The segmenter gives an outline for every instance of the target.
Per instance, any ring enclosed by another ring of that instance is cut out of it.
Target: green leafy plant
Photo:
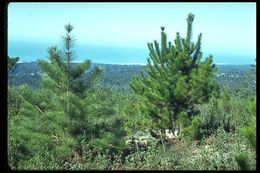
[[[235,157],[235,158],[237,162],[240,167],[241,170],[250,170],[250,167],[248,163],[248,155],[245,153],[240,153],[240,154]]]

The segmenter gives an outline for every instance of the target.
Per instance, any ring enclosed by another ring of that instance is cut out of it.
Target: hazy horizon
[[[123,46],[111,45],[95,45],[84,43],[86,44],[78,44],[77,42],[73,50],[74,50],[76,57],[74,61],[79,62],[83,62],[84,59],[90,59],[93,63],[116,64],[136,64],[145,65],[149,54],[148,46],[147,48],[140,48]],[[56,44],[45,42],[37,42],[27,41],[25,45],[23,41],[11,41],[12,46],[8,48],[8,55],[12,57],[20,57],[20,62],[35,61],[38,59],[47,59],[48,55],[47,51],[50,46],[54,46],[56,45],[61,49],[61,45],[57,42]],[[233,54],[214,52],[207,52],[203,51],[203,59],[211,54],[213,57],[213,63],[218,64],[234,64],[232,65],[238,64],[242,65],[255,64],[255,56],[248,54]]]
[[[240,63],[236,57],[243,57],[241,61],[251,64],[255,62],[256,56],[256,3],[9,3],[8,8],[8,56],[21,56],[21,58],[25,58],[34,54],[43,58],[47,52],[31,52],[39,48],[28,48],[24,47],[26,54],[22,55],[15,55],[20,52],[15,50],[17,45],[13,45],[14,42],[24,44],[29,44],[32,42],[47,44],[50,46],[57,45],[61,45],[61,35],[65,34],[64,25],[70,22],[75,27],[72,33],[76,39],[76,46],[92,45],[95,46],[107,46],[118,47],[119,54],[123,54],[119,48],[140,49],[139,53],[133,53],[130,57],[136,54],[141,56],[141,61],[135,63],[142,63],[149,56],[142,52],[148,51],[147,43],[156,40],[160,41],[160,26],[165,26],[165,30],[169,41],[174,41],[176,32],[180,32],[181,36],[186,37],[186,19],[189,12],[193,13],[195,17],[193,24],[193,41],[196,41],[198,35],[202,32],[202,52],[207,55],[211,54],[219,59],[217,63],[226,63],[224,56],[228,57],[228,62]],[[90,54],[88,58],[94,57],[99,58],[96,54]],[[134,59],[127,59],[130,63],[137,60],[135,56]],[[78,55],[88,55],[87,51]],[[106,57],[112,59],[115,57]],[[127,57],[120,57],[123,59]]]

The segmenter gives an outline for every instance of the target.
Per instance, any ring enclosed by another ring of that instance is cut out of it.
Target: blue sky
[[[60,36],[64,34],[64,24],[70,22],[75,28],[73,33],[77,40],[77,44],[115,45],[146,48],[148,42],[155,40],[160,40],[160,26],[164,26],[169,40],[174,41],[176,32],[180,32],[183,37],[186,33],[186,18],[189,11],[196,15],[193,24],[193,40],[195,40],[200,32],[203,34],[202,39],[202,50],[209,52],[236,54],[244,54],[256,56],[256,3],[10,3],[8,7],[8,40],[33,41],[56,43],[60,43]]]

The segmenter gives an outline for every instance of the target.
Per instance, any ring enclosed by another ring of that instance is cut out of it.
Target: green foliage
[[[49,61],[38,61],[44,74],[41,87],[35,90],[26,85],[16,88],[8,86],[8,162],[11,169],[28,170],[119,170],[137,169],[142,170],[247,170],[256,170],[256,98],[252,97],[252,93],[247,97],[236,95],[229,90],[222,90],[219,95],[215,83],[211,78],[215,68],[210,57],[202,62],[200,49],[201,34],[195,44],[191,42],[193,15],[188,15],[187,37],[184,39],[177,33],[174,45],[167,41],[164,27],[161,28],[162,32],[161,46],[156,42],[149,44],[150,56],[148,60],[147,74],[141,73],[139,78],[134,78],[131,87],[135,93],[122,91],[117,88],[107,89],[97,83],[102,70],[98,67],[91,71],[91,63],[88,59],[83,63],[71,63],[75,56],[72,48],[74,37],[70,35],[74,28],[69,24],[65,26],[66,34],[63,38],[64,50],[52,46],[49,50]],[[168,138],[164,140],[155,139],[148,135],[149,131],[155,138],[167,138],[163,131],[167,128],[171,128],[179,133],[181,137],[183,133],[187,138]],[[138,142],[138,137],[144,139],[142,146]],[[133,141],[132,145],[126,145],[129,139]]]
[[[147,76],[146,66],[138,65],[127,65],[105,64],[100,64],[92,63],[90,68],[92,69],[97,66],[103,69],[102,76],[100,76],[100,86],[103,88],[111,88],[115,90],[124,91],[128,92],[130,89],[129,85],[131,81],[132,76],[140,74],[141,71],[143,71],[144,75]],[[216,65],[219,71],[214,74],[214,79],[218,85],[222,86],[226,86],[230,88],[229,92],[233,95],[239,96],[243,98],[249,95],[245,92],[243,96],[240,91],[242,88],[242,83],[248,83],[252,82],[256,86],[254,82],[255,78],[252,80],[245,75],[251,67],[248,65]],[[12,85],[17,87],[23,84],[27,84],[31,87],[36,89],[40,87],[41,77],[42,74],[36,62],[28,62],[30,63],[24,62],[26,63],[21,63],[17,64],[17,67],[12,74]],[[87,72],[81,76],[82,81],[89,76]],[[253,88],[250,87],[250,97],[253,92]]]
[[[8,83],[12,86],[13,83],[12,76],[13,71],[16,69],[18,61],[19,61],[19,57],[11,58],[8,56],[8,69],[7,67],[8,71],[8,76],[9,80],[8,78]]]
[[[217,89],[217,85],[213,79],[213,75],[217,68],[212,63],[212,56],[207,57],[205,61],[201,61],[202,54],[201,49],[201,39],[202,35],[200,34],[196,43],[195,44],[191,42],[193,15],[189,14],[187,19],[188,27],[186,38],[181,38],[178,32],[174,41],[175,45],[167,41],[166,33],[164,31],[164,27],[161,28],[161,47],[157,41],[153,43],[148,43],[148,47],[150,52],[149,55],[147,67],[147,77],[142,72],[140,77],[134,77],[130,86],[136,94],[143,97],[141,109],[143,113],[153,120],[152,127],[158,131],[163,131],[166,129],[170,129],[174,130],[178,125],[174,122],[181,116],[182,112],[187,112],[187,121],[191,122],[191,117],[197,114],[195,107],[195,104],[207,102]]]
[[[107,149],[113,153],[119,153],[124,146],[123,136],[125,135],[123,128],[123,122],[118,109],[115,105],[120,103],[120,99],[116,93],[109,91],[98,90],[92,91],[88,98],[84,98],[82,108],[88,116],[86,116],[76,113],[81,102],[71,102],[71,114],[76,116],[70,117],[65,111],[60,108],[59,102],[56,102],[52,107],[48,105],[44,107],[44,103],[48,103],[52,98],[53,94],[44,89],[38,90],[33,90],[25,86],[20,89],[20,93],[23,94],[21,107],[18,114],[13,118],[10,119],[8,128],[10,140],[8,147],[9,147],[9,162],[13,169],[49,169],[56,165],[54,169],[60,169],[65,164],[66,160],[70,161],[70,157],[75,152],[82,156],[82,148],[85,148],[80,143],[85,140],[88,150],[92,148],[99,148],[103,151]],[[48,164],[42,166],[42,162],[46,162],[46,158],[50,158]],[[35,105],[36,105],[43,110],[43,115]],[[115,107],[117,109],[111,109],[111,107]]]
[[[240,153],[240,154],[235,157],[235,158],[237,162],[240,167],[241,170],[250,170],[250,167],[248,163],[248,157],[247,153]]]
[[[109,148],[114,151],[118,151],[118,148],[123,147],[124,145],[123,137],[125,134],[123,127],[123,120],[120,114],[119,106],[115,106],[121,101],[117,94],[110,90],[96,89],[91,91],[91,96],[84,99],[85,104],[86,102],[85,107],[87,110],[88,119],[88,123],[86,124],[87,128],[86,134],[88,134],[88,139],[90,140],[90,144],[100,148],[106,149]]]
[[[91,136],[96,133],[95,137],[98,137],[99,130],[93,130],[97,125],[91,122],[97,120],[98,112],[94,112],[93,109],[96,103],[99,98],[90,100],[96,96],[91,96],[90,91],[95,84],[102,71],[100,68],[96,67],[87,78],[88,79],[82,80],[81,77],[85,72],[89,70],[91,64],[90,60],[86,60],[82,63],[76,64],[72,64],[72,60],[73,60],[75,56],[72,49],[74,44],[74,37],[70,34],[74,27],[69,24],[65,26],[66,34],[62,37],[64,45],[64,51],[59,50],[56,46],[49,49],[49,58],[50,62],[43,60],[39,60],[38,64],[45,73],[46,77],[42,83],[42,87],[48,90],[53,94],[52,98],[57,106],[56,109],[64,113],[67,120],[64,125],[68,133],[73,136],[77,138],[78,144],[82,139],[89,140]],[[102,110],[100,109],[94,109],[95,111]]]
[[[194,117],[191,122],[191,125],[190,125],[183,130],[185,135],[191,137],[193,140],[193,138],[197,138],[197,135],[196,137],[198,129],[201,123],[201,121],[199,117]]]
[[[256,148],[256,127],[243,127],[245,128],[241,128],[241,132],[243,136],[247,138],[253,148]]]
[[[49,58],[50,62],[43,60],[38,60],[38,64],[45,73],[47,77],[43,83],[43,86],[53,91],[53,92],[61,95],[66,92],[72,92],[75,94],[82,95],[86,89],[90,88],[96,81],[102,71],[100,68],[96,67],[89,78],[84,81],[80,80],[80,76],[84,74],[90,67],[91,61],[86,59],[83,63],[77,64],[72,64],[72,61],[75,55],[74,55],[72,50],[73,46],[73,42],[74,40],[70,33],[73,28],[70,24],[65,25],[66,35],[62,37],[64,42],[64,51],[59,50],[56,46],[49,48]]]
[[[252,117],[255,116],[256,116],[256,99],[255,98],[251,98],[248,102],[247,109],[250,114]]]
[[[251,152],[249,148],[245,148],[245,141],[241,140],[239,140],[239,136],[234,134],[228,133],[226,133],[223,129],[219,129],[215,134],[214,136],[206,140],[204,144],[195,148],[193,151],[193,156],[190,156],[188,160],[184,165],[187,166],[186,169],[207,170],[238,170],[239,168],[236,163],[235,156],[237,155],[237,151],[246,150],[250,155],[250,165],[251,169],[255,169],[256,163],[254,159],[255,155]]]
[[[124,137],[123,122],[115,103],[119,101],[116,95],[110,91],[96,88],[98,79],[102,71],[100,68],[96,67],[93,71],[89,71],[91,62],[88,60],[78,64],[71,64],[74,57],[72,48],[74,38],[70,35],[73,28],[70,24],[65,25],[66,34],[63,38],[64,46],[63,52],[56,47],[49,48],[49,61],[39,60],[38,63],[44,73],[41,88],[34,90],[25,85],[20,87],[17,91],[21,103],[16,113],[12,109],[8,112],[18,114],[14,118],[10,118],[8,131],[10,138],[10,155],[9,163],[15,169],[34,169],[59,168],[63,167],[66,161],[70,160],[76,154],[81,156],[83,148],[82,141],[86,141],[89,147],[108,149],[116,153],[120,147],[124,147],[123,135]],[[87,77],[83,80],[81,77],[87,71]],[[44,165],[47,160],[49,160],[48,164]],[[14,102],[11,98],[9,102]]]
[[[26,159],[26,153],[28,153],[28,149],[25,146],[24,142],[20,141],[20,140],[10,136],[8,138],[8,162],[11,169],[17,169],[19,164],[19,161],[22,160]]]
[[[12,72],[17,66],[17,62],[19,61],[19,57],[11,58],[8,56],[8,72]]]
[[[247,122],[245,122],[245,126],[240,129],[241,134],[246,138],[247,138],[250,144],[253,148],[256,148],[256,99],[252,99],[248,101],[248,104],[247,109],[249,113],[249,118]]]
[[[222,129],[218,129],[214,135],[209,138],[203,140],[199,142],[199,143],[195,141],[191,142],[184,140],[174,142],[165,146],[165,151],[161,145],[152,145],[146,150],[141,150],[134,153],[126,157],[126,161],[122,164],[122,169],[139,170],[239,170],[240,168],[236,161],[237,151],[243,151],[247,152],[247,163],[250,170],[256,170],[256,159],[255,161],[256,154],[246,145],[246,141],[237,134],[228,133]]]
[[[244,75],[247,80],[243,81],[241,89],[239,90],[239,94],[242,98],[243,97],[249,98],[255,95],[256,93],[256,65],[252,64],[251,66],[250,64],[250,68]]]
[[[145,131],[150,129],[151,123],[150,119],[146,118],[144,114],[142,114],[140,110],[140,106],[142,106],[140,98],[133,94],[129,94],[129,97],[125,98],[126,102],[123,112],[124,122],[124,126],[128,136],[132,139],[137,130]]]
[[[7,100],[8,104],[8,112],[9,118],[18,114],[20,107],[22,98],[20,97],[18,89],[10,87],[9,85],[8,87]]]
[[[12,169],[18,169],[55,170],[59,169],[74,170],[99,170],[118,169],[135,170],[135,169],[144,170],[239,170],[240,167],[236,160],[239,151],[247,153],[247,157],[246,162],[250,170],[256,170],[256,154],[246,139],[241,137],[239,133],[228,133],[223,129],[221,124],[209,137],[196,142],[195,141],[187,142],[184,137],[180,140],[174,140],[163,146],[153,141],[146,149],[133,150],[126,148],[131,151],[127,154],[121,151],[126,147],[120,144],[114,143],[115,139],[121,139],[120,135],[116,137],[114,131],[121,131],[118,124],[113,123],[123,113],[129,113],[134,117],[136,113],[141,115],[136,107],[131,108],[132,105],[139,106],[138,100],[135,95],[131,95],[123,92],[119,93],[111,90],[96,90],[91,91],[85,105],[89,110],[88,115],[91,117],[88,125],[96,124],[97,126],[92,126],[97,136],[99,131],[98,126],[105,130],[100,137],[93,136],[92,140],[87,140],[81,141],[80,135],[76,137],[70,134],[68,129],[71,127],[72,121],[56,103],[52,108],[44,108],[44,116],[35,108],[31,107],[26,109],[32,110],[36,113],[29,116],[25,112],[25,105],[30,106],[30,102],[23,100],[19,113],[11,118],[8,123],[8,154],[9,164]],[[212,111],[213,121],[224,123],[225,116],[232,114],[238,116],[231,119],[231,123],[236,123],[239,127],[245,127],[245,117],[249,115],[250,107],[254,107],[253,104],[237,98],[230,97],[226,94],[221,94],[220,98],[214,98],[210,102],[203,105],[205,109],[200,108],[201,112],[199,116],[194,117],[193,124],[195,128],[198,117],[202,122],[210,119],[202,119],[202,115],[206,115]],[[37,97],[33,99],[35,103],[48,101],[51,98],[46,91],[46,98],[42,97],[44,90],[38,93],[41,90],[33,90],[25,87],[19,92]],[[112,107],[116,104],[114,112],[110,111],[105,107]],[[112,146],[117,146],[118,152],[114,152]],[[187,116],[183,112],[183,123]],[[99,117],[99,121],[94,121],[95,116]],[[245,102],[252,106],[245,107]],[[215,108],[209,109],[210,104]],[[140,126],[144,128],[143,125],[136,125],[136,128]],[[104,111],[99,108],[104,107]],[[225,115],[225,110],[229,110]],[[218,121],[213,119],[218,117]],[[134,126],[134,121],[130,126]],[[93,101],[97,104],[92,105]],[[223,116],[223,120],[219,119]],[[130,112],[123,112],[127,110]]]
[[[209,102],[199,106],[200,114],[197,116],[201,119],[201,124],[200,124],[197,132],[196,139],[201,139],[205,137],[209,137],[210,135],[214,134],[217,129],[221,127],[223,127],[226,132],[231,132],[233,133],[242,128],[246,126],[250,120],[250,115],[246,107],[245,109],[245,104],[247,104],[247,99],[243,99],[238,97],[239,96],[232,96],[230,95],[228,90],[224,90],[226,91],[221,91],[220,96],[219,98],[213,97],[211,98]]]

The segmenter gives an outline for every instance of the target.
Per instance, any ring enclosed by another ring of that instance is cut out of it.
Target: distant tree
[[[132,82],[130,85],[134,92],[142,98],[142,105],[141,109],[146,116],[152,119],[151,130],[152,135],[157,136],[164,135],[165,129],[177,130],[181,132],[181,127],[186,127],[191,125],[192,117],[198,113],[194,105],[208,101],[210,97],[214,94],[218,87],[216,83],[213,79],[213,75],[217,69],[213,63],[211,55],[202,62],[201,41],[202,34],[199,34],[198,39],[196,43],[191,42],[192,36],[192,23],[194,19],[194,15],[190,13],[187,18],[187,23],[188,25],[186,38],[181,38],[180,33],[176,33],[175,46],[171,42],[167,42],[167,39],[164,27],[161,27],[161,47],[157,41],[153,43],[148,43],[149,53],[147,68],[148,75],[146,77],[142,72],[140,77],[133,77]]]
[[[247,110],[249,114],[248,119],[245,123],[245,127],[241,128],[241,131],[242,135],[246,137],[253,148],[256,148],[256,65],[252,64],[250,67],[250,69],[247,73],[246,75],[248,79],[248,81],[246,89],[242,90],[244,91],[244,95],[249,95],[247,106]]]
[[[18,60],[19,62],[19,57],[12,58],[8,56],[8,72],[13,71],[16,67]]]
[[[13,84],[13,80],[12,75],[13,71],[16,69],[18,61],[19,61],[19,57],[12,58],[8,56],[8,115],[11,116],[16,115],[19,110],[20,103],[20,99],[15,88],[12,88]]]
[[[250,67],[249,71],[246,73],[246,75],[248,79],[248,85],[247,83],[248,89],[251,95],[255,95],[256,93],[256,66],[255,64],[251,64]]]
[[[12,74],[15,69],[16,69],[17,65],[18,62],[20,58],[19,57],[11,58],[8,56],[8,76],[10,80],[10,82],[9,82],[12,87]]]

